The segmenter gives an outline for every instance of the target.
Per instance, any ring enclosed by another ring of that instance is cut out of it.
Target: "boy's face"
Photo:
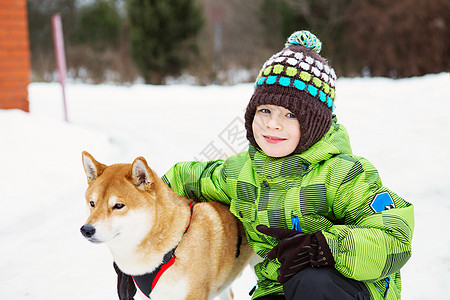
[[[298,121],[291,111],[281,106],[271,105],[261,105],[256,108],[255,116],[252,125],[253,134],[256,142],[261,149],[269,156],[274,157],[282,157],[291,154],[298,146],[300,138],[300,126]]]

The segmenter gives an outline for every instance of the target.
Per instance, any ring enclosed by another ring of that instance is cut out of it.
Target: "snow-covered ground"
[[[81,162],[81,151],[86,150],[102,163],[132,162],[135,157],[144,156],[155,171],[161,176],[174,163],[184,160],[203,160],[230,155],[245,148],[243,125],[243,113],[252,92],[252,84],[223,87],[216,86],[200,87],[179,85],[163,86],[135,85],[131,86],[68,84],[67,89],[69,123],[64,123],[60,86],[54,83],[32,83],[29,88],[30,113],[13,110],[0,110],[0,299],[74,299],[116,299],[115,280],[111,256],[105,245],[95,245],[87,242],[78,231],[87,216],[83,193],[87,186]],[[384,184],[415,205],[416,223],[412,257],[403,270],[403,299],[450,299],[447,289],[450,275],[450,235],[447,230],[450,224],[450,180],[448,175],[450,168],[450,77],[448,73],[398,80],[377,78],[339,79],[337,85],[337,113],[339,121],[346,126],[350,134],[354,153],[367,158],[379,169]],[[234,285],[236,299],[249,299],[248,292],[255,283],[250,270],[246,269],[243,275]]]

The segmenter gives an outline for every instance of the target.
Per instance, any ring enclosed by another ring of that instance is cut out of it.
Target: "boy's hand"
[[[264,225],[257,225],[257,230],[264,234],[268,235],[280,240],[279,244],[274,247],[268,254],[268,259],[273,259],[277,258],[281,265],[280,269],[280,274],[278,277],[278,281],[283,284],[300,271],[308,267],[333,266],[335,263],[328,245],[321,231],[311,234],[303,233],[299,231],[282,228],[270,228]]]

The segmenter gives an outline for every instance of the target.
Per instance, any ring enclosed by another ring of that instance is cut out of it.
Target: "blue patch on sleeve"
[[[395,208],[395,205],[391,197],[388,192],[382,192],[384,193],[377,194],[374,198],[370,205],[370,206],[376,213],[393,208]]]

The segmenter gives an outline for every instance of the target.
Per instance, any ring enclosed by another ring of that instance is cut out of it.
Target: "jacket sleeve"
[[[334,225],[323,232],[329,245],[336,263],[334,267],[345,276],[356,280],[370,282],[377,281],[397,272],[407,262],[411,255],[411,244],[414,225],[413,206],[387,188],[383,186],[377,170],[366,160],[362,158],[349,157],[345,160],[341,160],[340,165],[345,163],[346,167],[336,166],[335,171],[329,175],[329,181],[331,185],[335,184],[335,188],[330,190],[333,195],[327,195],[328,199],[332,198],[331,208],[334,215],[340,225]],[[340,177],[338,170],[344,170]]]
[[[217,161],[199,162],[181,162],[176,164],[162,177],[163,181],[179,195],[193,199],[200,202],[211,201],[217,201],[229,205],[230,203],[230,198],[226,191],[225,177],[224,173],[223,162],[222,160],[215,160]]]

